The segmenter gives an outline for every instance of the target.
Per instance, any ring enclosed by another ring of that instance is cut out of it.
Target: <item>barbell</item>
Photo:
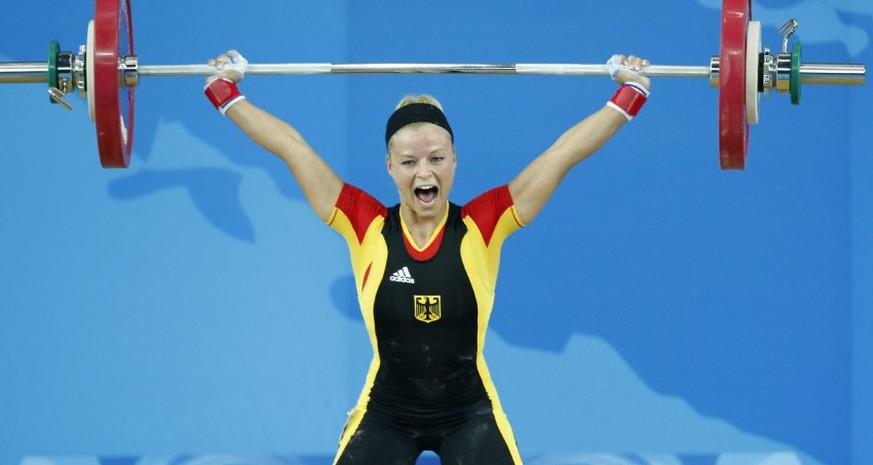
[[[103,168],[125,168],[129,166],[134,130],[134,90],[142,77],[209,75],[214,69],[207,65],[141,65],[134,51],[131,0],[96,0],[94,19],[88,23],[86,42],[77,52],[61,51],[57,41],[50,42],[47,62],[0,62],[0,83],[47,83],[51,102],[73,109],[63,98],[68,92],[77,91],[87,102],[91,120],[95,122],[100,160]],[[863,64],[802,63],[800,42],[795,42],[789,48],[789,40],[799,24],[792,18],[779,30],[783,37],[781,51],[773,53],[767,46],[762,49],[761,23],[751,20],[751,0],[722,0],[719,56],[711,56],[709,66],[676,66],[654,65],[646,68],[641,74],[656,77],[701,77],[710,79],[710,85],[719,90],[719,160],[722,169],[744,169],[748,150],[749,125],[758,123],[760,94],[773,91],[790,94],[792,104],[799,104],[801,84],[864,85],[867,67]],[[606,65],[555,63],[480,64],[472,63],[297,63],[257,64],[248,65],[247,75],[364,74],[495,74],[588,76],[609,74]]]

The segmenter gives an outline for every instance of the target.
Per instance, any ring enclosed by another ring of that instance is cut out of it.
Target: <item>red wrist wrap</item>
[[[624,115],[629,120],[636,116],[647,100],[647,95],[640,89],[635,86],[625,84],[620,87],[613,96],[610,101],[610,106],[614,108]]]
[[[225,78],[217,78],[208,84],[204,90],[211,103],[223,114],[237,101],[245,98],[241,93],[235,83]]]

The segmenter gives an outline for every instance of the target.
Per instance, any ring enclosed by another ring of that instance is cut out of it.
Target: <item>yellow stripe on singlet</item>
[[[373,312],[376,292],[385,272],[388,251],[381,232],[385,219],[377,216],[368,227],[362,242],[358,244],[351,222],[342,211],[336,208],[331,217],[329,224],[342,234],[350,245],[350,252],[361,311],[373,349],[374,354],[363,389],[353,410],[349,413],[349,417],[341,435],[338,451],[332,464],[336,464],[349,441],[358,428],[366,410],[370,395],[380,364]]]
[[[486,334],[494,299],[494,295],[500,258],[500,250],[505,237],[522,226],[513,206],[504,212],[498,221],[490,242],[486,245],[481,232],[473,220],[469,217],[464,219],[468,231],[461,244],[461,256],[472,285],[479,309],[477,361],[477,368],[485,389],[490,399],[496,423],[510,452],[515,465],[522,465],[522,459],[510,424],[500,402],[497,392],[484,358],[484,347]]]

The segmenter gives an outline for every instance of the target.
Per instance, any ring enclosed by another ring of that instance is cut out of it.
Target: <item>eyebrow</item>
[[[452,152],[450,148],[442,147],[434,147],[428,152],[421,156],[426,157],[432,156],[438,153],[443,154],[440,152],[450,153]],[[407,153],[401,152],[395,152],[394,155],[400,157],[415,158],[419,158],[419,156]]]

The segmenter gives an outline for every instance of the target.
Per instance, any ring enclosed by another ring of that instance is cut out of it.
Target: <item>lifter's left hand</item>
[[[217,58],[208,60],[208,65],[215,68],[214,73],[207,77],[207,85],[213,80],[217,78],[224,78],[236,83],[240,82],[244,77],[247,68],[248,62],[242,54],[235,50],[231,50],[219,55]]]
[[[632,55],[628,56],[617,54],[611,57],[606,64],[613,80],[621,84],[636,83],[642,86],[648,91],[651,89],[651,79],[638,73],[650,64],[649,60]]]

